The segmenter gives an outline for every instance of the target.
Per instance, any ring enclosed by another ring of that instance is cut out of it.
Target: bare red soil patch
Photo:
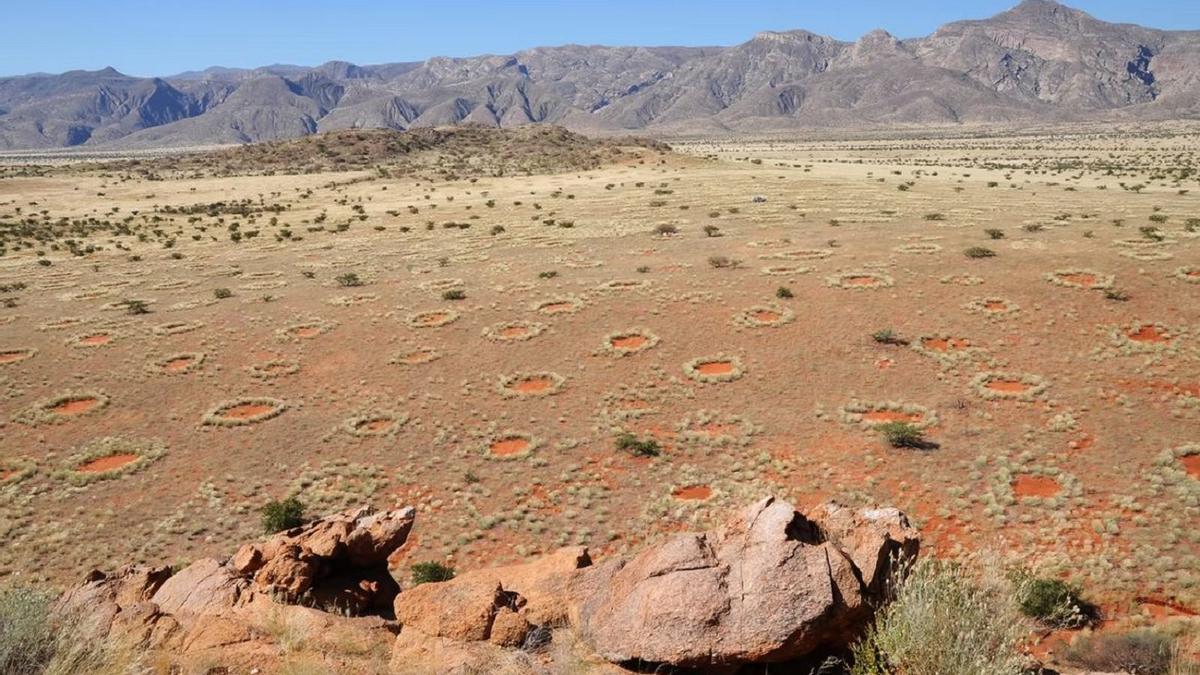
[[[547,391],[554,386],[554,382],[551,378],[542,376],[536,376],[519,380],[510,387],[514,390],[523,393],[539,393]]]
[[[170,372],[181,372],[186,370],[192,365],[196,358],[189,356],[182,356],[168,360],[168,361],[163,364],[163,369]]]
[[[530,334],[530,330],[524,326],[510,326],[503,329],[499,332],[500,337],[507,339],[517,339],[522,338]]]
[[[295,329],[291,333],[297,337],[304,338],[311,338],[320,335],[322,331],[319,327],[311,326],[303,326]]]
[[[452,315],[447,312],[439,312],[435,311],[422,314],[413,319],[413,325],[421,327],[437,327],[449,321]]]
[[[932,351],[943,352],[951,352],[968,348],[972,345],[969,340],[965,338],[925,338],[922,342],[922,346]]]
[[[220,416],[225,418],[241,420],[253,418],[266,414],[273,410],[273,406],[259,403],[243,403],[231,407],[221,412]]]
[[[555,302],[538,307],[538,311],[543,313],[552,315],[555,314],[571,312],[575,309],[575,305],[573,303],[565,302]]]
[[[1087,273],[1070,273],[1057,275],[1059,279],[1077,285],[1087,287],[1094,287],[1099,279],[1096,275]]]
[[[920,413],[910,413],[894,410],[874,410],[863,413],[862,417],[864,421],[873,424],[882,424],[895,422],[912,423],[921,423],[924,419],[924,415]]]
[[[369,419],[360,421],[355,428],[359,430],[371,433],[381,433],[389,429],[395,425],[396,421],[391,418],[385,417],[383,418]]]
[[[695,369],[701,374],[709,376],[726,375],[734,372],[734,366],[732,362],[728,361],[712,361],[698,364]]]
[[[648,340],[645,336],[633,334],[634,335],[625,335],[614,338],[609,342],[614,348],[622,350],[637,350],[646,344]]]
[[[994,391],[1007,394],[1020,394],[1025,392],[1033,387],[1029,384],[1016,380],[995,380],[986,383],[985,387]]]
[[[871,287],[881,285],[881,280],[877,277],[869,275],[855,275],[857,276],[844,277],[843,282],[846,286]]]
[[[762,323],[774,323],[780,321],[783,316],[781,313],[770,310],[757,310],[750,313],[751,318]]]
[[[1012,485],[1013,494],[1017,497],[1053,497],[1061,491],[1061,487],[1055,479],[1049,477],[1030,474],[1021,474],[1014,479]]]
[[[100,400],[92,397],[85,397],[76,399],[70,399],[59,403],[50,408],[50,412],[61,415],[76,415],[85,413],[91,410],[100,404]]]
[[[91,460],[79,466],[76,470],[82,473],[101,473],[118,469],[137,460],[139,455],[132,453],[121,453]]]
[[[431,362],[437,358],[438,353],[431,349],[423,349],[404,354],[397,359],[400,363],[411,365],[417,365]]]
[[[1190,476],[1199,480],[1200,480],[1200,454],[1192,454],[1180,458],[1180,461],[1183,466],[1185,472]]]
[[[528,439],[520,437],[511,437],[494,441],[489,447],[489,451],[492,455],[500,457],[506,457],[521,454],[525,452],[529,449],[531,444]]]
[[[1135,330],[1126,333],[1127,337],[1134,342],[1147,343],[1156,343],[1160,344],[1170,342],[1171,338],[1152,324],[1143,324]]]
[[[79,339],[77,343],[84,346],[101,346],[107,344],[111,341],[111,336],[106,333],[98,333],[86,336]]]
[[[707,486],[697,485],[678,488],[671,493],[673,497],[680,500],[691,501],[701,501],[709,499],[712,495],[712,488]]]
[[[984,309],[991,312],[1003,312],[1009,310],[1009,304],[1003,301],[993,300],[984,303]]]
[[[6,350],[0,351],[0,365],[10,364],[22,361],[32,357],[35,352],[31,349],[15,349],[13,350]]]

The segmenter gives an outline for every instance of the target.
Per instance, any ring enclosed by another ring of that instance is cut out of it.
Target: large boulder
[[[877,549],[916,550],[903,542],[916,542],[916,536],[901,516],[884,527],[879,519],[856,515],[873,528],[870,536],[839,530],[838,541],[830,539],[819,523],[797,512],[789,503],[766,497],[714,532],[682,535],[644,551],[629,561],[612,561],[580,571],[572,584],[572,618],[582,637],[602,657],[616,663],[637,662],[697,668],[790,661],[823,649],[843,648],[870,620],[872,591],[855,559],[870,565],[869,581],[888,575],[891,559]],[[826,511],[831,530],[852,520],[834,509]],[[836,541],[852,542],[853,554],[842,549]]]

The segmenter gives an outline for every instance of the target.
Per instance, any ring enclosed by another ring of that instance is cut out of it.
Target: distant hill
[[[72,147],[143,148],[239,143],[298,137],[321,131],[368,127],[400,130],[468,122],[503,127],[547,122],[594,134],[633,131],[649,134],[748,133],[795,129],[1037,122],[1056,123],[1098,119],[1153,120],[1200,117],[1200,31],[1167,31],[1105,22],[1051,0],[1029,0],[992,18],[949,23],[927,37],[899,40],[880,29],[851,44],[804,31],[765,32],[733,47],[638,47],[568,46],[531,49],[513,54],[364,66],[335,61],[313,68],[279,65],[253,69],[214,68],[162,78],[131,78],[112,69],[0,78],[0,149]]]

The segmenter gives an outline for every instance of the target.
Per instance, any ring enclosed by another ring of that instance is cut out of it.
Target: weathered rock
[[[394,603],[396,620],[406,629],[413,628],[430,637],[443,637],[458,641],[482,641],[489,639],[494,619],[501,608],[509,607],[515,610],[520,597],[513,593],[507,593],[496,579],[480,575],[464,576],[447,582],[422,584],[399,594]]]
[[[90,573],[82,584],[66,592],[60,600],[58,607],[80,626],[84,634],[95,639],[101,639],[115,631],[127,636],[133,644],[145,646],[159,646],[167,643],[176,632],[178,626],[171,618],[165,617],[157,606],[149,600],[169,577],[172,571],[167,567],[127,566],[110,575],[96,570]]]
[[[824,536],[848,555],[859,571],[862,580],[869,592],[876,595],[884,591],[893,561],[914,560],[920,551],[919,536],[902,512],[894,508],[854,509],[831,502],[811,515],[820,527]]]
[[[247,580],[237,575],[233,569],[214,558],[205,558],[191,564],[165,581],[154,594],[151,599],[163,613],[173,615],[216,615],[225,612],[239,604],[250,585]]]
[[[641,553],[627,563],[617,561],[582,570],[573,582],[572,617],[583,637],[600,655],[612,662],[636,661],[703,668],[794,660],[821,648],[844,646],[870,620],[869,591],[851,557],[826,538],[820,527],[784,502],[767,497],[714,533],[683,535]],[[885,548],[896,537],[856,537],[847,530],[841,539],[855,543],[855,556],[875,564],[871,577],[887,573],[877,551],[868,550],[872,541]],[[897,530],[895,536],[904,539],[909,533]]]

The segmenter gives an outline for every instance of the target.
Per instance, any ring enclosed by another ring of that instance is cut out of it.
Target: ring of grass
[[[71,293],[65,293],[58,296],[61,301],[70,301],[91,300],[111,295],[111,291],[104,288],[93,288]]]
[[[194,372],[201,367],[206,358],[206,354],[201,352],[180,352],[157,359],[148,364],[148,368],[151,372],[170,375],[180,375]],[[187,359],[186,365],[181,368],[175,369],[168,368],[169,364]]]
[[[435,328],[444,326],[454,322],[460,318],[460,314],[456,311],[448,309],[432,310],[411,314],[405,318],[405,323],[409,326],[415,328]]]
[[[442,358],[445,355],[439,350],[427,347],[417,347],[417,348],[406,350],[398,353],[391,358],[390,363],[397,365],[408,366],[413,366],[426,364]]]
[[[1181,279],[1187,283],[1200,284],[1200,265],[1188,265],[1177,268],[1173,271],[1172,276]]]
[[[266,380],[273,379],[297,373],[300,369],[300,365],[297,361],[282,359],[274,359],[265,362],[248,366],[247,369],[252,376],[258,379]]]
[[[575,296],[564,296],[540,301],[533,303],[532,310],[546,315],[571,314],[578,312],[584,305],[583,301]]]
[[[545,371],[536,371],[534,372],[521,372],[512,374],[502,375],[498,378],[498,388],[501,395],[506,398],[532,398],[550,396],[559,393],[565,385],[566,378],[556,373]],[[545,388],[520,390],[516,388],[521,382],[543,381],[549,382]]]
[[[289,285],[286,280],[278,279],[266,280],[248,283],[238,286],[238,289],[244,291],[255,291],[272,290],[285,287]]]
[[[444,279],[431,280],[420,283],[420,288],[423,290],[436,293],[441,293],[448,290],[460,289],[465,287],[465,283],[462,279],[452,278],[446,278]]]
[[[158,291],[177,290],[190,287],[196,285],[198,282],[188,279],[174,279],[160,282],[151,286],[150,289]]]
[[[972,379],[970,386],[979,396],[987,400],[1008,400],[1033,401],[1044,393],[1050,384],[1044,378],[1033,374],[996,372],[985,372],[977,375]],[[1016,382],[1027,387],[1020,391],[1004,391],[988,386],[996,382]]]
[[[0,349],[0,366],[13,365],[30,359],[38,354],[38,350],[35,348],[28,347],[26,348]]]
[[[205,325],[202,321],[196,320],[191,321],[178,321],[170,322],[154,326],[152,330],[156,335],[165,336],[180,334],[197,330],[201,328]]]
[[[779,265],[780,266],[767,266],[762,268],[761,273],[772,276],[789,276],[809,273],[813,271],[812,267]]]
[[[1136,320],[1124,326],[1117,326],[1110,330],[1110,338],[1113,344],[1123,353],[1157,353],[1177,350],[1185,331],[1177,331],[1157,322]],[[1160,341],[1146,341],[1133,339],[1129,334],[1139,332],[1145,328],[1151,328],[1164,339]]]
[[[347,307],[360,305],[378,301],[380,295],[373,293],[364,293],[342,296],[338,296],[328,299],[327,303],[331,305]]]
[[[80,317],[62,317],[39,325],[37,329],[44,332],[62,330],[78,326],[88,322],[88,319]]]
[[[408,416],[402,413],[396,413],[383,411],[368,413],[349,418],[343,422],[342,427],[346,432],[358,437],[383,437],[396,435],[409,420]],[[387,421],[391,423],[381,429],[375,429],[371,428],[373,422]]]
[[[109,405],[111,398],[102,391],[69,391],[35,403],[22,417],[23,421],[36,427],[42,424],[56,424],[87,415],[95,414]],[[82,411],[66,414],[56,411],[58,407],[77,401],[86,401],[89,400],[96,402],[89,408]]]
[[[1118,255],[1140,261],[1156,261],[1169,260],[1175,257],[1172,253],[1160,250],[1145,250],[1133,249],[1131,250],[1122,250],[1118,252]]]
[[[698,357],[686,362],[683,366],[684,373],[692,380],[706,384],[731,382],[740,379],[744,374],[745,370],[741,361],[737,356],[718,355],[710,357]],[[704,372],[704,367],[711,364],[729,364],[730,368],[728,372]]]
[[[69,347],[83,349],[95,349],[110,346],[117,340],[118,336],[116,331],[98,329],[98,330],[74,334],[63,343]],[[108,338],[103,341],[98,342],[93,340],[101,337]]]
[[[291,324],[277,330],[275,334],[278,340],[293,342],[315,338],[325,334],[337,327],[337,322],[323,319],[313,319]]]
[[[640,353],[659,345],[660,337],[647,328],[635,327],[619,331],[611,332],[604,337],[602,348],[603,353],[615,356],[628,356]],[[642,338],[643,342],[633,347],[620,347],[617,343],[628,338]]]
[[[100,309],[104,311],[128,311],[129,303],[133,302],[142,303],[148,306],[157,302],[157,299],[147,298],[128,298],[101,305]]]
[[[280,415],[288,409],[288,404],[282,400],[266,397],[245,397],[222,402],[203,415],[201,423],[208,426],[231,427],[251,425],[272,419]],[[225,416],[229,411],[245,405],[256,406],[267,406],[268,410],[247,417],[233,418]]]
[[[1053,271],[1044,275],[1045,279],[1051,283],[1063,287],[1091,290],[1103,290],[1112,288],[1115,280],[1114,275],[1106,275],[1096,271],[1084,268],[1068,268]],[[1094,283],[1086,284],[1067,278],[1074,276],[1085,276],[1094,278]]]
[[[975,313],[979,313],[992,318],[998,318],[1007,317],[1015,314],[1020,311],[1020,307],[1016,304],[1004,298],[994,297],[987,297],[973,300],[965,304],[964,308]]]
[[[499,323],[491,326],[485,327],[482,332],[484,338],[494,342],[508,343],[526,341],[530,340],[544,332],[546,328],[546,324],[518,320]],[[506,335],[507,331],[522,330],[519,334]]]
[[[974,275],[958,273],[943,276],[939,279],[940,283],[968,286],[980,285],[985,282],[982,278]]]
[[[925,255],[935,254],[943,250],[942,246],[938,244],[928,243],[909,243],[894,248],[893,251],[904,254]]]
[[[166,446],[162,441],[155,439],[128,439],[117,437],[104,437],[89,442],[69,458],[63,470],[57,472],[57,476],[77,486],[82,486],[93,482],[113,479],[140,471],[166,454]],[[80,470],[82,466],[94,461],[118,455],[136,455],[135,459],[111,470],[92,472],[85,472]]]
[[[739,415],[723,415],[715,411],[698,410],[684,418],[677,426],[677,439],[681,442],[709,447],[747,446],[753,441],[753,436],[761,431],[755,424]]]
[[[949,344],[961,339],[946,333],[933,333],[919,336],[911,342],[911,348],[918,353],[944,363],[950,363],[971,360],[983,350],[970,344],[954,349],[938,350],[927,347],[925,343],[933,341],[943,341]]]
[[[892,422],[900,422],[919,429],[926,429],[936,426],[939,420],[935,411],[923,406],[909,403],[889,401],[868,402],[853,400],[841,408],[841,417],[843,422],[868,430]],[[891,413],[908,417],[919,415],[920,419],[870,420],[869,415],[874,412]]]
[[[733,318],[733,324],[751,328],[778,327],[794,321],[795,314],[792,310],[778,305],[755,305],[736,314]],[[765,314],[774,315],[774,319],[762,318]]]
[[[602,291],[614,291],[637,290],[648,288],[650,284],[649,280],[639,279],[615,279],[606,281],[597,286],[597,290]]]
[[[36,473],[36,466],[33,461],[20,458],[11,458],[7,459],[0,459],[0,487],[9,485],[13,485],[31,477]]]
[[[830,249],[796,249],[789,251],[785,251],[760,255],[759,259],[774,260],[799,261],[824,259],[832,256],[834,252]]]

